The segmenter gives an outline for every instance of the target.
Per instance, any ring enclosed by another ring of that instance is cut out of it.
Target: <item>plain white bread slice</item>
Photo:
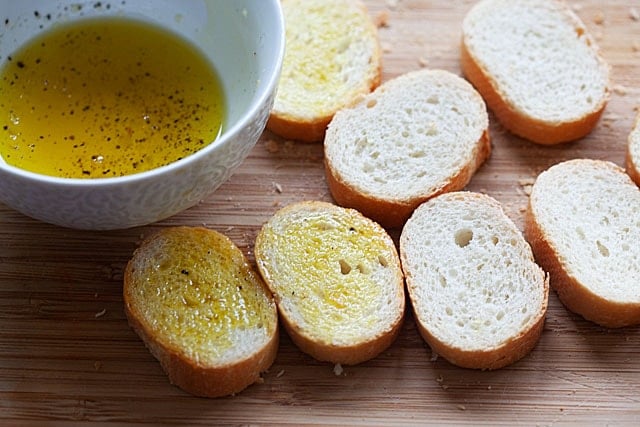
[[[640,186],[640,113],[636,118],[628,138],[628,147],[626,155],[626,171],[636,184]]]
[[[282,0],[285,28],[286,48],[280,81],[273,108],[267,124],[268,129],[285,138],[309,142],[322,141],[327,125],[336,111],[352,103],[361,95],[368,93],[381,82],[381,56],[377,30],[361,0]]]
[[[463,189],[476,171],[489,155],[491,150],[488,128],[488,117],[484,101],[468,82],[452,73],[442,70],[421,70],[408,73],[386,82],[355,105],[338,112],[330,123],[325,139],[325,167],[328,184],[333,197],[339,205],[356,209],[386,227],[400,227],[420,203],[438,194]]]
[[[461,53],[461,66],[465,75],[482,95],[503,126],[518,135],[540,144],[555,144],[579,139],[589,133],[596,124],[609,99],[609,68],[600,55],[594,41],[580,20],[564,2],[556,0],[481,0],[469,11],[464,20]]]
[[[600,160],[576,159],[555,165],[539,175],[533,186],[525,222],[525,233],[541,266],[550,273],[552,287],[568,309],[605,327],[620,327],[640,323],[640,212],[640,191],[623,169],[612,163]]]
[[[420,333],[434,351],[452,363],[461,367],[483,369],[498,369],[519,360],[531,351],[542,333],[548,298],[548,280],[543,271],[534,261],[531,249],[516,226],[504,213],[499,203],[487,195],[469,192],[452,192],[429,200],[418,208],[404,226],[400,239],[400,253],[410,299]]]
[[[260,373],[268,369],[274,361],[278,345],[278,328],[277,309],[273,298],[260,277],[247,262],[242,252],[226,237],[212,230],[192,227],[173,227],[164,229],[145,240],[136,251],[126,267],[123,292],[125,312],[130,324],[160,363],[172,383],[197,396],[216,397],[236,393],[260,379]]]
[[[326,202],[310,201],[295,203],[280,210],[263,226],[256,240],[255,253],[258,268],[275,297],[283,324],[293,341],[300,349],[319,360],[342,364],[355,364],[371,359],[387,348],[398,335],[404,315],[405,302],[403,276],[395,245],[384,229],[355,210],[342,208]]]

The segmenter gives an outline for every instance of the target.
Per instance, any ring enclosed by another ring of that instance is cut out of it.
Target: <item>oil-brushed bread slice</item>
[[[129,323],[160,363],[172,383],[192,394],[207,397],[217,397],[239,392],[259,379],[261,373],[269,368],[275,359],[278,345],[278,328],[277,309],[272,296],[257,272],[248,264],[243,254],[230,239],[215,231],[197,227],[173,227],[164,229],[145,240],[136,251],[126,267],[124,279],[124,307]]]
[[[420,206],[406,223],[400,236],[400,253],[410,299],[420,333],[434,351],[452,363],[461,367],[481,369],[498,369],[519,360],[532,350],[542,333],[549,292],[548,280],[541,268],[535,263],[531,249],[518,228],[504,213],[499,203],[489,196],[470,192],[452,192],[433,198]]]
[[[596,124],[609,99],[609,68],[600,55],[597,46],[582,22],[562,0],[483,0],[474,5],[464,19],[462,28],[461,65],[465,75],[479,91],[504,127],[518,135],[540,144],[555,144],[579,139],[589,133]]]
[[[404,316],[405,301],[403,276],[395,245],[384,229],[355,210],[342,208],[326,202],[308,201],[291,204],[281,209],[263,226],[256,240],[255,255],[258,268],[276,300],[284,327],[296,345],[303,351],[319,360],[342,364],[356,364],[371,359],[387,348],[398,335]]]
[[[419,70],[402,75],[386,82],[355,105],[337,112],[330,124],[325,139],[325,167],[328,184],[333,197],[339,205],[356,209],[386,227],[400,227],[420,203],[439,194],[464,188],[481,165],[490,154],[491,148],[486,107],[481,97],[469,83],[452,73],[442,70]]]
[[[620,327],[640,323],[640,198],[640,191],[623,169],[612,163],[600,160],[576,159],[557,164],[540,174],[533,185],[525,223],[525,233],[541,266],[550,274],[552,287],[567,308],[587,319],[606,327]]]
[[[640,113],[636,118],[628,138],[628,147],[626,155],[626,171],[636,184],[640,186]]]
[[[285,138],[309,142],[321,141],[325,133],[326,127],[336,111],[350,104],[361,95],[368,93],[381,82],[381,55],[377,30],[361,0],[282,0],[285,28],[286,47],[279,86],[267,126],[269,130]]]

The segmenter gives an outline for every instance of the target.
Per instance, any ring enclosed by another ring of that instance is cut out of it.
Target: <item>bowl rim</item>
[[[285,37],[284,18],[280,0],[268,0],[274,6],[274,17],[277,21],[272,27],[280,33],[277,42],[277,51],[273,57],[272,66],[269,70],[268,81],[257,92],[249,107],[231,126],[203,148],[183,158],[165,165],[142,172],[113,177],[95,178],[67,178],[37,173],[8,164],[0,155],[0,173],[10,175],[41,184],[55,185],[61,187],[78,187],[84,189],[98,187],[110,187],[147,181],[168,172],[181,170],[189,164],[197,162],[203,157],[209,155],[211,151],[216,151],[220,149],[237,136],[258,113],[275,91],[280,77],[285,47]]]

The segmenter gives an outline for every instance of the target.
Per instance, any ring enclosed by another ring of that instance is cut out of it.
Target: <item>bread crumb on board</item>
[[[281,193],[283,192],[283,188],[282,188],[281,184],[277,183],[278,182],[273,182],[273,184],[274,188],[277,193]]]
[[[425,68],[428,66],[429,62],[426,58],[422,57],[421,56],[418,60],[418,63],[420,67]]]
[[[343,374],[344,372],[344,371],[340,363],[338,363],[334,365],[333,371],[336,376],[339,376]]]
[[[281,377],[285,374],[285,370],[283,369],[281,370],[276,374],[276,378],[280,378]]]
[[[386,5],[390,8],[396,8],[398,6],[399,0],[386,0]]]
[[[379,28],[385,27],[389,27],[389,11],[385,10],[381,11],[375,16],[374,21],[375,26]]]
[[[629,16],[631,20],[635,21],[639,21],[640,19],[640,13],[636,8],[632,7],[629,11]]]
[[[605,16],[603,12],[601,11],[596,12],[596,13],[593,18],[593,22],[597,25],[604,25],[605,23]]]
[[[97,318],[99,318],[105,315],[106,313],[106,308],[100,311],[96,313],[95,313],[94,317]]]
[[[518,183],[520,186],[523,192],[528,196],[530,196],[532,191],[532,188],[535,182],[535,178],[526,178],[518,180]]]

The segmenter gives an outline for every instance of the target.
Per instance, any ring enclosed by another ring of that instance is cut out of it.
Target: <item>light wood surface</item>
[[[412,316],[408,316],[399,339],[379,357],[336,374],[332,365],[316,362],[295,348],[284,332],[276,362],[262,381],[236,396],[214,400],[195,398],[170,385],[161,368],[127,324],[122,308],[122,270],[141,238],[158,228],[176,225],[204,225],[225,233],[253,260],[253,242],[262,223],[279,208],[297,200],[330,200],[322,165],[322,146],[283,141],[266,132],[251,154],[230,181],[196,207],[152,226],[113,232],[75,231],[37,222],[0,205],[0,424],[77,426],[97,424],[202,425],[234,424],[347,425],[480,425],[640,425],[640,328],[602,329],[566,311],[552,292],[543,337],[530,355],[514,365],[492,373],[460,369],[433,355],[418,335]],[[511,136],[491,116],[492,156],[470,183],[467,189],[485,192],[502,202],[507,213],[521,229],[528,187],[539,172],[560,161],[580,157],[604,159],[623,165],[627,136],[640,101],[640,2],[580,0],[569,2],[599,42],[604,57],[611,64],[614,89],[611,100],[596,130],[583,140],[558,147],[542,147]],[[460,23],[472,1],[420,0],[367,0],[370,14],[382,24],[379,33],[384,52],[384,80],[421,67],[442,68],[459,74]],[[396,239],[399,230],[389,230]]]

